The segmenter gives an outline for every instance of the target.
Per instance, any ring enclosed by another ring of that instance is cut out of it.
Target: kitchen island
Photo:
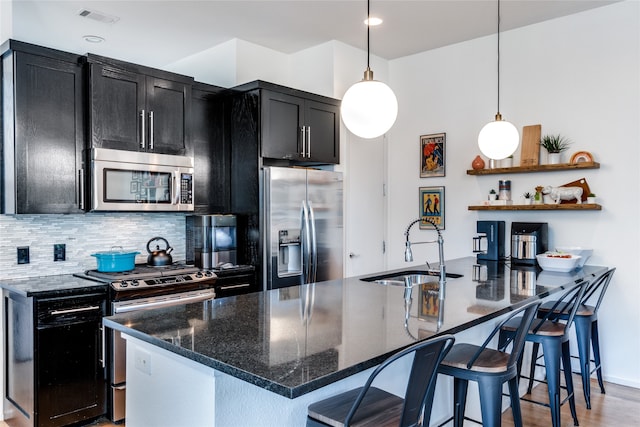
[[[127,338],[127,426],[164,425],[219,426],[304,426],[307,404],[363,383],[373,367],[393,353],[419,340],[452,332],[461,342],[482,341],[497,318],[535,298],[544,298],[582,279],[588,280],[606,271],[605,267],[589,266],[567,273],[551,273],[527,266],[510,267],[502,263],[485,262],[478,266],[474,257],[447,261],[447,272],[463,275],[458,278],[448,278],[444,302],[438,299],[437,276],[429,283],[410,288],[368,282],[355,277],[207,301],[199,303],[113,316],[104,319],[105,326],[121,331]],[[451,386],[441,379],[434,404],[433,423],[443,420],[450,411]],[[399,393],[397,374],[380,380],[389,391]],[[424,266],[413,266],[410,270],[424,270]]]

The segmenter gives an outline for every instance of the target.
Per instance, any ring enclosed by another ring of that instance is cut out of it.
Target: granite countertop
[[[36,297],[41,298],[58,297],[72,295],[76,295],[80,293],[106,292],[107,288],[107,284],[76,277],[70,274],[58,275],[34,277],[15,279],[0,279],[0,287],[5,290],[17,293],[26,297]]]
[[[488,262],[474,275],[475,257],[447,261],[447,272],[462,274],[462,278],[448,278],[444,306],[439,308],[436,285],[438,278],[433,276],[433,283],[414,287],[406,294],[404,287],[383,285],[363,281],[358,277],[335,280],[158,309],[119,314],[104,319],[105,325],[147,342],[286,397],[295,398],[378,364],[392,353],[421,339],[442,334],[459,332],[501,315],[535,298],[543,298],[567,285],[604,273],[605,267],[590,266],[568,273],[552,273],[538,270],[534,267],[510,267],[504,263]],[[424,270],[424,265],[401,270]],[[437,319],[440,311],[442,324],[438,327]],[[171,340],[170,336],[178,336],[181,340]]]

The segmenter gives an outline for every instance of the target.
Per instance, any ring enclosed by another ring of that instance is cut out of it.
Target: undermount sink
[[[408,281],[410,287],[423,283],[434,282],[434,277],[439,278],[439,271],[423,270],[411,270],[366,277],[359,280],[373,282],[384,285],[399,286],[407,286],[404,281]],[[464,275],[453,273],[446,273],[446,278],[459,278]]]

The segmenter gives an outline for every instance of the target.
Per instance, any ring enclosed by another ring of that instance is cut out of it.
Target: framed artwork
[[[445,190],[443,186],[437,187],[419,187],[419,212],[421,220],[420,225],[420,229],[433,229],[433,226],[426,220],[428,219],[437,225],[441,230],[445,230]]]
[[[438,283],[424,283],[420,284],[419,293],[420,306],[419,307],[419,318],[426,320],[430,318],[438,318],[440,307]]]
[[[445,160],[446,138],[446,133],[437,133],[439,134],[424,135],[420,136],[420,178],[435,177],[445,177]]]

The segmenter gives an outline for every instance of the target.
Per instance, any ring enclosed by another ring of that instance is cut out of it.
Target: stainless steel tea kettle
[[[172,258],[170,253],[173,249],[165,238],[157,236],[148,241],[147,245],[147,249],[149,253],[147,260],[147,264],[150,266],[166,266],[172,264]],[[164,242],[166,247],[165,249],[160,249],[159,245],[156,245],[156,250],[151,250],[150,246],[152,242],[160,240]]]

